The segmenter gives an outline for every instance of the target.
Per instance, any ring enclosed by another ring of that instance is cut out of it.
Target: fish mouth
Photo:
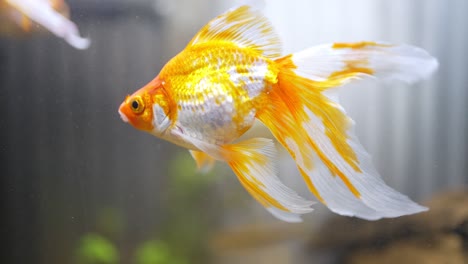
[[[118,111],[120,115],[120,117],[124,122],[128,123],[129,121],[128,117],[121,111],[121,109],[118,110]]]

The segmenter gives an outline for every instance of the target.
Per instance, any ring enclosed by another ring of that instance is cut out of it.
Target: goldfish
[[[310,192],[322,203],[337,214],[371,220],[396,217],[422,212],[428,209],[388,186],[381,178],[372,163],[369,155],[359,142],[354,132],[354,123],[339,103],[337,87],[369,77],[384,80],[393,80],[412,83],[430,76],[438,66],[437,60],[424,50],[413,46],[367,41],[351,43],[340,42],[316,46],[288,55],[281,55],[281,42],[268,19],[258,10],[247,4],[227,11],[212,20],[201,29],[181,52],[167,62],[155,78],[131,95],[127,96],[119,108],[121,119],[136,128],[189,150],[198,167],[206,170],[210,169],[216,160],[227,163],[250,195],[278,219],[289,222],[300,222],[302,215],[313,211],[314,201],[304,198],[282,183],[275,168],[276,147],[273,140],[266,138],[254,138],[238,140],[258,120],[266,126],[294,160],[298,170]]]
[[[12,20],[26,32],[30,32],[32,27],[32,21],[33,21],[41,25],[57,36],[63,39],[72,46],[77,49],[87,49],[90,44],[90,40],[80,36],[76,24],[69,20],[69,9],[66,3],[62,0],[0,0],[0,11]]]

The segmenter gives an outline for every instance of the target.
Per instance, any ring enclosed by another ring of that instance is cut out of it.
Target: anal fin
[[[272,214],[278,219],[289,222],[298,222],[302,221],[300,215],[313,211],[311,206],[315,202],[304,199],[291,189],[284,185],[277,176],[273,161],[276,151],[272,140],[263,138],[254,138],[237,143],[224,145],[220,146],[204,142],[200,140],[176,131],[175,135],[192,144],[200,150],[196,152],[203,152],[215,159],[227,162],[234,172],[245,189],[261,204]]]
[[[242,184],[250,194],[278,219],[289,222],[302,222],[300,215],[310,212],[314,209],[310,207],[313,203],[302,198],[295,192],[283,184],[277,176],[272,161],[276,151],[272,140],[263,138],[254,138],[235,144],[222,146],[224,156],[226,161],[233,170]]]

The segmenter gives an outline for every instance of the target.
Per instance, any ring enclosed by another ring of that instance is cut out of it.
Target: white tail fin
[[[396,80],[408,83],[413,83],[428,77],[437,69],[438,63],[436,59],[430,55],[425,50],[409,45],[393,45],[381,42],[359,42],[357,43],[338,43],[322,45],[310,48],[292,55],[291,59],[297,67],[295,73],[308,79],[318,82],[319,86],[331,88],[345,83],[353,79],[368,76],[372,76],[384,80]]]
[[[393,79],[408,82],[412,82],[425,78],[437,68],[437,61],[421,49],[409,46],[396,46],[387,44],[370,42],[340,43],[321,46],[281,58],[276,61],[281,70],[278,76],[279,83],[270,94],[271,107],[263,110],[258,114],[258,118],[267,125],[278,140],[285,146],[296,161],[298,167],[312,193],[333,211],[340,214],[372,220],[388,217],[396,217],[421,212],[427,210],[385,184],[373,166],[370,157],[359,143],[353,132],[354,123],[346,114],[341,106],[326,92],[335,87],[340,86],[354,79],[371,76],[389,80]]]

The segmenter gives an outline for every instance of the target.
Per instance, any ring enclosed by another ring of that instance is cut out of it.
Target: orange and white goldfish
[[[312,211],[313,202],[300,197],[297,193],[280,182],[274,167],[276,151],[272,139],[254,138],[239,142],[235,141],[250,128],[256,119],[261,121],[295,160],[298,169],[310,191],[333,212],[343,215],[373,220],[417,213],[428,210],[386,185],[372,165],[369,155],[359,143],[353,131],[354,124],[337,101],[336,88],[349,82],[368,77],[374,77],[385,80],[398,80],[410,83],[428,77],[438,66],[437,60],[420,48],[407,45],[396,45],[380,42],[334,43],[313,47],[297,53],[281,56],[281,44],[270,23],[261,13],[248,6],[241,6],[230,10],[212,20],[198,32],[185,49],[169,61],[152,81],[125,99],[119,109],[121,118],[136,128],[189,149],[199,168],[210,168],[215,160],[226,162],[232,169],[245,189],[261,204],[277,218],[290,222],[301,222],[301,215]]]
[[[79,34],[78,28],[73,22],[68,19],[69,13],[69,8],[63,0],[0,0],[0,9],[1,13],[7,16],[17,24],[25,31],[29,32],[31,30],[32,22],[33,21],[43,26],[57,36],[64,39],[68,43],[75,48],[80,49],[84,49],[88,48],[90,44],[90,40],[86,38],[82,38]]]

